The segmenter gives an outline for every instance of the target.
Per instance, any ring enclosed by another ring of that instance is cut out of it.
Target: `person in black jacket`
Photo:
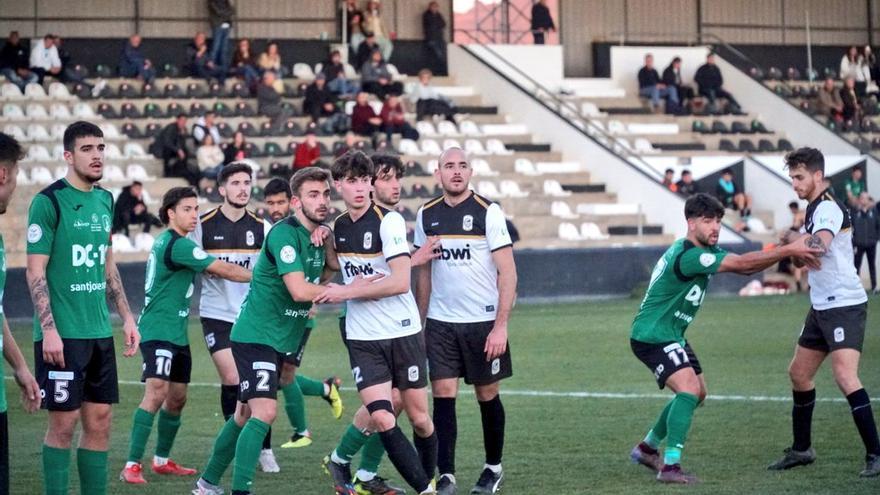
[[[129,226],[135,224],[142,224],[143,232],[148,233],[152,226],[160,227],[163,225],[156,216],[148,212],[147,207],[143,199],[143,187],[142,183],[138,181],[134,181],[131,185],[124,187],[118,196],[115,202],[113,224],[112,229],[113,233],[122,233],[129,237]]]
[[[330,116],[338,112],[337,101],[337,97],[328,87],[326,83],[326,76],[322,72],[317,74],[313,83],[307,86],[303,103],[303,113],[311,117],[315,123],[322,116]]]
[[[423,13],[422,20],[424,35],[425,45],[432,56],[434,60],[432,66],[436,69],[444,69],[446,66],[446,43],[444,35],[445,34],[446,22],[439,10],[439,4],[436,0],[429,3],[427,10]]]
[[[689,100],[693,98],[694,94],[693,88],[683,83],[681,76],[681,58],[676,55],[665,69],[662,75],[662,81],[669,87],[675,87],[680,101],[683,106]]]
[[[659,75],[653,65],[653,57],[651,54],[645,55],[645,64],[638,73],[639,91],[640,96],[650,98],[652,107],[656,112],[660,107],[660,98],[667,98],[666,113],[677,113],[679,108],[679,99],[677,89],[673,86],[668,86],[662,82]]]
[[[23,93],[28,83],[37,83],[38,79],[38,75],[29,69],[29,53],[26,48],[22,45],[18,31],[11,31],[7,40],[0,52],[0,74],[4,75],[8,81],[19,87]]]
[[[715,106],[717,98],[726,98],[730,107],[739,108],[739,105],[732,95],[723,89],[723,77],[719,69],[715,63],[715,57],[713,53],[708,53],[705,64],[698,68],[694,78],[699,87],[699,94],[709,99],[710,105]]]
[[[183,177],[192,185],[197,185],[200,175],[197,165],[190,160],[193,155],[191,147],[187,142],[191,135],[187,126],[187,115],[179,114],[174,122],[169,124],[160,131],[150,149],[154,156],[162,159],[164,164],[164,177]]]
[[[533,5],[531,12],[531,29],[534,39],[536,45],[545,43],[545,33],[549,31],[556,31],[555,25],[551,16],[549,9],[546,4],[546,0],[540,0]]]
[[[873,200],[867,192],[862,192],[859,197],[859,206],[851,210],[851,218],[853,230],[854,260],[856,269],[858,273],[862,264],[863,255],[867,255],[868,266],[871,286],[871,290],[874,294],[878,293],[876,281],[876,249],[877,243],[880,238],[880,216],[874,206]]]

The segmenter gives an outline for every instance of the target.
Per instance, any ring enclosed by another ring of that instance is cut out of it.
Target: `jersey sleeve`
[[[486,236],[488,245],[491,251],[495,251],[512,245],[512,241],[509,233],[507,227],[506,219],[500,207],[497,203],[492,203],[487,210],[486,217]]]
[[[817,206],[812,217],[812,233],[815,234],[823,230],[831,231],[832,235],[837,235],[841,228],[844,218],[843,211],[837,203],[833,201],[822,201]]]
[[[27,242],[27,254],[33,254],[50,255],[58,222],[57,214],[51,200],[43,194],[37,194],[31,203],[28,215]]]
[[[424,208],[420,207],[417,213],[416,224],[414,232],[414,241],[413,243],[415,248],[419,248],[427,242],[427,238],[426,234],[424,230],[423,221],[423,214]]]
[[[281,225],[272,230],[266,241],[266,250],[274,259],[278,275],[283,275],[294,272],[304,272],[301,253],[298,252],[300,248],[297,240],[295,231],[290,227]]]
[[[717,273],[724,258],[728,253],[720,249],[705,249],[696,247],[687,250],[681,254],[675,262],[675,273],[683,278],[692,277],[698,275],[708,275]]]
[[[409,246],[406,239],[406,228],[404,219],[398,212],[389,212],[381,221],[379,234],[382,242],[382,249],[386,262],[403,255],[410,256]]]
[[[183,237],[177,239],[172,248],[171,259],[175,264],[183,266],[199,273],[203,272],[206,268],[217,259],[210,255],[189,238]]]

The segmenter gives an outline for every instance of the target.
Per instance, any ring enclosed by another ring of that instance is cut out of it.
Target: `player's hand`
[[[800,237],[793,242],[785,246],[790,250],[792,256],[800,261],[806,266],[811,269],[817,269],[821,268],[821,262],[819,258],[827,252],[827,250],[824,245],[817,245],[813,236],[808,234]]]
[[[311,319],[315,317],[318,312],[317,308],[318,307],[312,306],[309,311],[308,316],[309,319]]]
[[[25,410],[29,413],[33,413],[39,409],[41,402],[41,396],[39,387],[31,372],[25,367],[15,371],[14,376],[16,382],[21,389],[21,399]]]
[[[484,348],[487,362],[499,357],[505,353],[507,346],[507,329],[506,325],[498,325],[497,322],[492,331],[488,334]]]
[[[411,254],[411,266],[413,267],[420,266],[432,260],[437,258],[442,254],[440,250],[440,236],[430,236],[424,244]]]
[[[123,357],[131,357],[135,355],[139,347],[141,337],[136,324],[133,318],[129,318],[124,324],[123,329],[125,350],[123,352]]]
[[[312,301],[317,304],[330,303],[336,303],[344,301],[347,299],[347,293],[346,286],[334,283],[329,283],[327,288],[323,293]]]
[[[54,365],[61,368],[65,368],[64,352],[63,354],[64,346],[62,340],[56,329],[53,329],[49,331],[43,330],[43,358],[46,363]]]
[[[332,230],[328,226],[324,225],[320,225],[311,233],[311,243],[315,246],[319,247],[323,245],[326,239],[332,234]]]

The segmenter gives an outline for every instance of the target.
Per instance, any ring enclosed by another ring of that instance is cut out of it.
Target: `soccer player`
[[[351,367],[357,389],[391,461],[405,480],[419,493],[434,493],[431,481],[436,465],[436,437],[431,419],[427,412],[426,363],[418,311],[410,289],[410,254],[404,219],[399,214],[373,204],[369,198],[374,172],[373,162],[363,152],[348,152],[335,161],[331,169],[336,187],[348,210],[335,220],[334,242],[345,285],[333,284],[315,301],[321,303],[347,302],[345,332]],[[393,404],[393,388],[399,388],[402,404],[413,426],[415,449],[397,425]],[[362,276],[379,276],[378,280],[365,284],[358,283]],[[327,263],[335,269],[337,264],[331,259]]]
[[[329,210],[329,177],[326,171],[315,167],[299,170],[291,179],[294,214],[272,226],[262,247],[246,299],[232,330],[231,347],[240,380],[237,408],[234,415],[222,428],[215,442],[210,460],[193,493],[213,495],[223,492],[218,485],[223,473],[234,458],[232,493],[238,495],[250,493],[256,465],[263,439],[276,416],[279,373],[286,354],[296,350],[305,333],[305,327],[313,300],[322,294],[326,287],[317,284],[331,272],[324,270],[325,247],[314,246],[310,239],[311,232],[325,220]]]
[[[428,236],[440,236],[442,256],[418,271],[417,298],[421,315],[426,318],[425,328],[426,344],[434,402],[433,419],[437,426],[439,479],[436,487],[439,494],[456,493],[455,464],[455,447],[457,438],[456,399],[461,376],[467,385],[473,385],[481,413],[486,464],[470,493],[491,494],[498,491],[504,477],[501,465],[505,428],[505,413],[500,396],[500,381],[513,375],[507,330],[509,315],[515,299],[517,278],[511,240],[504,215],[499,205],[474,193],[468,187],[472,172],[466,153],[459,148],[449,148],[442,153],[434,176],[443,189],[443,195],[424,204],[418,211],[414,245],[424,245]]]
[[[792,427],[793,443],[782,458],[768,467],[772,470],[782,470],[815,462],[816,454],[811,445],[811,421],[816,397],[814,377],[824,360],[830,355],[835,381],[850,405],[853,418],[866,450],[865,469],[860,472],[861,477],[880,477],[880,443],[869,397],[858,376],[859,362],[864,339],[867,303],[867,296],[853,265],[852,227],[848,209],[824,185],[824,157],[818,149],[800,148],[784,157],[797,196],[808,201],[804,230],[809,236],[808,243],[820,250],[821,268],[808,271],[811,305],[802,329],[789,370],[793,391]]]
[[[818,265],[815,255],[820,251],[807,245],[805,236],[792,243],[766,251],[756,251],[739,255],[728,253],[717,246],[725,208],[716,198],[699,192],[686,200],[684,213],[687,224],[687,236],[673,243],[655,265],[645,297],[633,322],[630,343],[634,355],[651,370],[660,389],[668,387],[676,394],[667,404],[644,440],[631,450],[631,460],[657,472],[656,478],[659,482],[688,484],[697,482],[696,477],[683,471],[680,466],[682,452],[695,408],[706,398],[707,390],[700,363],[683,334],[702,304],[712,275],[721,272],[751,274],[759,272],[790,256],[800,259],[812,266]],[[661,459],[658,449],[665,438],[666,446]]]
[[[195,230],[188,235],[199,247],[218,259],[239,265],[249,270],[253,270],[270,224],[247,209],[251,196],[253,169],[244,162],[232,162],[222,168],[218,176],[218,189],[224,200],[222,205],[203,214]],[[199,310],[205,341],[219,375],[221,385],[220,400],[222,413],[226,421],[235,412],[239,379],[230,347],[230,335],[233,324],[248,291],[249,284],[211,277],[202,277]],[[265,438],[259,460],[261,471],[277,474],[280,470],[271,447],[271,432]]]
[[[81,419],[82,429],[77,456],[81,493],[105,494],[107,482],[107,454],[111,424],[111,404],[119,402],[116,360],[107,300],[113,301],[123,322],[124,356],[131,357],[137,352],[140,338],[111,250],[111,232],[113,213],[113,199],[110,192],[96,185],[103,175],[104,143],[102,130],[93,123],[78,121],[67,127],[63,136],[64,157],[68,165],[66,176],[50,185],[34,197],[30,205],[27,234],[27,279],[36,314],[34,320],[34,346],[36,375],[48,414],[48,427],[42,451],[45,494],[66,494],[68,490],[70,450],[75,428]]]
[[[0,335],[0,347],[6,360],[14,371],[14,377],[22,392],[22,400],[26,411],[35,412],[40,406],[40,394],[39,387],[31,373],[25,360],[11,333],[3,311],[2,303],[6,277],[5,251],[2,235],[0,233],[0,321],[2,321],[2,335]],[[18,161],[23,155],[22,147],[14,138],[0,132],[0,214],[5,214],[17,184]],[[7,417],[7,405],[4,376],[0,371],[0,493],[9,493],[9,441]]]
[[[134,484],[147,483],[142,474],[141,460],[155,418],[158,412],[158,437],[151,470],[157,474],[188,476],[197,471],[179,465],[169,458],[174,439],[181,424],[181,413],[186,401],[192,366],[188,337],[188,318],[194,279],[197,273],[206,272],[216,277],[239,282],[250,282],[251,272],[241,266],[219,260],[209,255],[185,235],[195,230],[198,220],[198,195],[192,187],[177,187],[169,190],[164,196],[159,216],[168,229],[157,237],[152,248],[146,267],[145,305],[137,323],[143,337],[140,346],[144,361],[142,379],[146,384],[143,399],[134,414],[128,461],[119,476],[122,481]]]

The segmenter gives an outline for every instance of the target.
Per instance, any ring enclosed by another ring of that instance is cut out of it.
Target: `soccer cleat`
[[[503,472],[494,473],[490,468],[485,468],[480,475],[479,479],[470,492],[472,494],[493,494],[499,491],[503,478]]]
[[[290,448],[297,448],[306,447],[312,444],[312,441],[310,432],[306,432],[304,435],[298,434],[300,433],[295,433],[291,436],[289,441],[281,445],[281,448],[287,449]]]
[[[450,474],[444,474],[440,476],[440,477],[436,485],[436,490],[438,495],[456,495],[457,491],[456,482],[454,475]]]
[[[405,495],[405,490],[393,486],[387,483],[387,480],[377,475],[374,478],[368,481],[361,481],[355,476],[353,483],[354,490],[359,495]]]
[[[643,442],[641,442],[631,450],[630,457],[632,463],[640,464],[647,467],[656,473],[660,471],[662,467],[662,462],[658,451],[652,448]]]
[[[335,419],[340,419],[343,413],[343,405],[341,397],[339,393],[339,386],[342,382],[338,377],[332,376],[323,381],[329,387],[329,393],[322,398],[330,405],[332,413]]]
[[[352,477],[349,464],[340,464],[333,461],[329,455],[323,458],[322,465],[324,472],[330,476],[334,484],[335,493],[338,495],[358,495],[351,483]]]
[[[142,471],[142,465],[139,463],[137,463],[125,468],[121,471],[119,478],[123,482],[131,484],[145,484],[148,482],[143,478]]]
[[[880,476],[880,456],[873,454],[867,456],[866,461],[866,466],[864,470],[860,472],[859,477],[875,477]]]
[[[278,465],[273,452],[271,449],[264,449],[260,451],[259,460],[259,465],[262,472],[269,473],[276,473],[280,472],[280,466]]]
[[[694,475],[684,472],[681,468],[679,464],[674,464],[670,465],[663,465],[656,478],[660,483],[681,484],[693,484],[698,483],[698,479]]]
[[[786,448],[784,451],[785,455],[779,460],[769,465],[767,469],[770,470],[785,470],[799,466],[805,466],[813,463],[816,459],[816,455],[815,451],[812,447],[805,451],[797,451],[791,448]]]
[[[162,465],[158,465],[153,461],[151,468],[154,473],[162,475],[191,476],[197,473],[197,469],[187,468],[179,465],[170,459],[168,459],[166,463]]]
[[[224,495],[224,490],[220,486],[211,484],[199,478],[196,483],[195,488],[191,492],[192,495]]]

